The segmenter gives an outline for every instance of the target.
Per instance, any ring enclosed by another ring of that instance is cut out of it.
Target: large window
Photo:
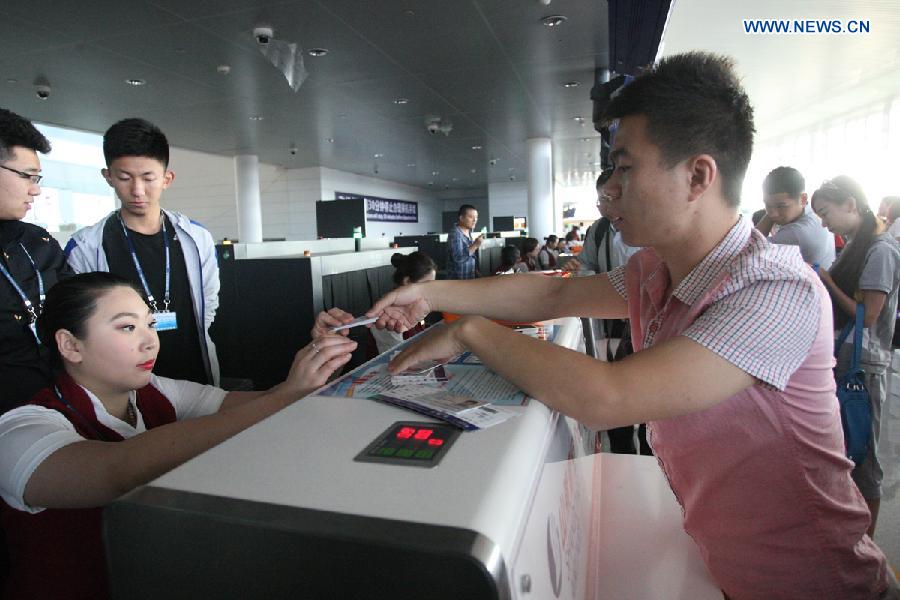
[[[115,195],[99,172],[105,165],[102,150],[102,135],[37,124],[37,128],[50,140],[53,149],[47,156],[40,156],[44,178],[41,184],[42,191],[24,220],[37,224],[52,232],[61,232],[65,238],[78,228],[95,223],[116,207]]]
[[[888,103],[874,104],[836,120],[831,120],[773,139],[763,140],[755,149],[743,190],[742,210],[762,208],[762,181],[770,170],[781,165],[795,167],[805,176],[808,195],[812,194],[824,181],[839,175],[848,175],[858,181],[867,195],[870,207],[875,211],[884,195],[900,195],[900,180],[897,175],[897,169],[900,164],[900,98]]]

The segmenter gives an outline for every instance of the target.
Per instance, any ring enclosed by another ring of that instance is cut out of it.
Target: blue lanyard
[[[125,240],[128,245],[134,264],[146,294],[148,303],[153,312],[159,312],[155,299],[151,291],[136,253],[136,249],[128,233],[128,231],[120,215],[117,215],[122,229]],[[167,234],[165,219],[161,212],[162,229],[165,251],[165,289],[163,302],[164,304],[163,311],[168,311],[168,307],[170,303],[170,251],[169,240]]]
[[[31,324],[35,323],[39,314],[42,310],[45,299],[45,294],[43,278],[33,259],[21,241],[19,244],[35,271],[38,282],[39,294],[39,303],[36,310],[33,304],[3,263],[0,260],[0,270],[12,286],[20,296],[29,315]]]
[[[78,416],[83,422],[90,429],[94,435],[102,441],[109,441],[109,439],[105,436],[95,427],[91,421],[66,400],[56,384],[52,387],[57,397],[73,414]]]

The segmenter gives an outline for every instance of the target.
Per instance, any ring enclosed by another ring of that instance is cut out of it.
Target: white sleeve
[[[43,508],[26,506],[24,499],[24,493],[26,486],[37,467],[50,455],[57,450],[70,444],[85,440],[75,430],[72,424],[61,414],[55,410],[33,405],[27,405],[9,411],[0,417],[0,497],[12,508],[34,514],[43,511]]]
[[[402,342],[403,340],[403,334],[384,329],[380,330],[374,327],[370,331],[376,342],[377,350],[380,355],[386,352]]]
[[[189,381],[169,379],[152,375],[150,383],[171,402],[176,413],[177,420],[184,420],[217,413],[228,391],[214,386],[204,385]]]

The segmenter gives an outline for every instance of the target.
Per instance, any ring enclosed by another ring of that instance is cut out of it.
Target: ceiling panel
[[[590,115],[589,90],[594,68],[606,61],[606,4],[600,0],[554,0],[550,6],[526,0],[198,0],[94,1],[39,0],[0,7],[0,86],[4,106],[43,122],[101,132],[120,117],[143,116],[158,124],[178,147],[223,154],[257,152],[261,161],[288,167],[321,166],[372,175],[377,167],[380,177],[437,189],[480,189],[490,182],[525,176],[526,138],[547,135],[566,145],[579,134],[559,115],[578,110]],[[309,76],[297,93],[291,91],[282,74],[260,53],[250,31],[258,24],[272,25],[277,39],[297,43],[302,52],[318,46],[330,51],[322,58],[302,54]],[[437,115],[454,122],[449,136],[426,132],[425,115]],[[54,89],[50,100],[41,103],[33,94],[32,82],[38,74],[48,77]],[[552,30],[540,25],[540,17],[557,12],[568,13],[569,21]],[[124,82],[132,77],[146,80],[145,86],[131,87]],[[566,90],[560,83],[577,79],[583,86]],[[227,76],[216,71],[219,64],[231,67]]]

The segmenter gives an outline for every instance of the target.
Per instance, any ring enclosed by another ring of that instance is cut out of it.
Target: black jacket
[[[24,404],[38,391],[49,384],[51,377],[46,348],[39,347],[29,327],[29,317],[20,296],[8,281],[0,273],[0,413]],[[57,241],[44,229],[31,224],[18,221],[0,221],[0,258],[18,284],[34,305],[38,306],[38,282],[34,268],[20,245],[24,245],[43,277],[45,293],[58,281],[73,274]]]

